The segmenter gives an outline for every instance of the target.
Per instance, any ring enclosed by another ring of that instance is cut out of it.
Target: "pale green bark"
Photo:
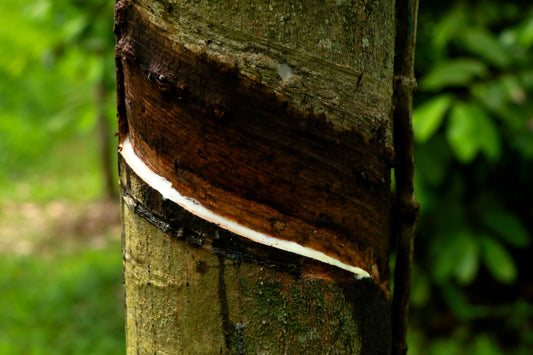
[[[127,354],[376,354],[387,353],[390,343],[389,304],[380,288],[369,280],[339,284],[327,279],[303,277],[271,265],[261,265],[215,252],[206,246],[199,248],[184,241],[185,235],[163,232],[168,226],[155,215],[147,216],[143,206],[143,198],[157,194],[122,165],[123,204],[123,252],[125,276],[126,304]]]

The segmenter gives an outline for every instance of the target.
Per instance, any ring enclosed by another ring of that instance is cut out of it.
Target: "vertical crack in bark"
[[[234,328],[229,319],[229,309],[225,281],[225,258],[223,254],[218,254],[219,266],[218,291],[218,295],[220,306],[220,314],[221,318],[224,337],[224,341],[227,349],[232,349],[232,344],[233,330]]]

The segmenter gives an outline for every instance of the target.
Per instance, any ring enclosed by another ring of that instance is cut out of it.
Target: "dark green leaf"
[[[410,298],[411,304],[418,307],[423,306],[427,304],[430,298],[431,294],[431,284],[429,279],[427,275],[423,271],[414,266],[411,287],[411,293]]]
[[[497,160],[500,157],[501,145],[498,129],[485,110],[481,106],[473,104],[471,107],[471,113],[473,117],[475,117],[476,130],[477,132],[476,136],[478,140],[480,148],[485,154],[487,158],[493,161]]]
[[[516,247],[525,247],[529,245],[530,241],[530,236],[521,222],[517,217],[509,212],[502,209],[492,210],[483,211],[482,217],[484,224],[509,244]]]
[[[442,296],[443,296],[445,300],[453,310],[455,314],[461,319],[466,320],[474,319],[486,315],[487,311],[486,307],[477,306],[470,304],[464,293],[460,291],[460,290],[457,286],[450,282],[447,282],[441,285]]]
[[[437,51],[443,51],[450,41],[452,41],[468,22],[465,11],[465,6],[459,1],[441,20],[436,23],[432,35],[432,43]]]
[[[440,134],[427,141],[426,143],[418,145],[415,150],[415,168],[420,174],[424,181],[433,186],[437,186],[441,184],[448,174],[449,163],[452,159],[450,150],[445,140]]]
[[[511,283],[515,281],[517,276],[517,270],[513,259],[511,255],[503,245],[493,238],[487,236],[482,238],[483,246],[483,261],[491,275],[497,280],[504,283]]]
[[[459,231],[452,231],[438,235],[433,245],[434,248],[432,253],[433,267],[433,276],[439,282],[445,282],[454,276],[460,283],[466,284],[473,280],[477,273],[479,263],[478,240],[467,228]]]
[[[471,347],[468,352],[468,354],[477,355],[498,355],[502,354],[501,350],[499,349],[497,344],[489,338],[489,336],[485,334],[477,336]]]
[[[433,276],[434,280],[440,283],[445,282],[451,278],[454,274],[457,251],[456,247],[457,239],[457,234],[453,232],[449,233],[438,235],[433,242],[432,247],[432,254],[431,259]]]

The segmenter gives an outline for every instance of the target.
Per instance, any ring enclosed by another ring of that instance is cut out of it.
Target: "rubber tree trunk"
[[[209,354],[292,354],[296,353],[377,354],[390,352],[390,304],[388,298],[390,174],[393,159],[391,112],[392,108],[394,1],[267,1],[251,0],[217,1],[123,0],[116,3],[115,22],[120,155],[119,163],[122,192],[123,231],[128,353]]]

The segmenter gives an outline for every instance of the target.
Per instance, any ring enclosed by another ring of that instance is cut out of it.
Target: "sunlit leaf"
[[[477,137],[475,135],[477,134],[474,120],[475,120],[469,107],[464,102],[458,102],[452,109],[451,111],[447,129],[446,136],[452,150],[459,161],[467,163],[473,160],[479,149],[479,145]]]
[[[519,219],[514,215],[502,209],[492,210],[483,211],[483,216],[482,216],[484,224],[497,234],[508,243],[516,247],[525,247],[529,245],[530,241],[530,237],[527,231]]]
[[[533,44],[533,18],[531,17],[521,25],[516,32],[517,32],[518,36],[518,42],[523,46],[527,48],[532,46]]]
[[[488,71],[487,66],[481,61],[468,58],[461,58],[457,59],[451,59],[440,63],[421,80],[421,87],[426,90],[438,90],[449,87],[458,87],[468,85],[475,79],[484,76]]]
[[[420,142],[424,142],[432,136],[437,130],[439,128],[452,101],[452,97],[449,95],[441,95],[427,101],[415,109],[413,113],[413,128],[416,140]]]
[[[472,103],[458,102],[452,109],[450,115],[446,135],[449,144],[456,157],[460,162],[467,163],[471,162],[475,157],[479,151],[483,151],[489,159],[494,160],[498,158],[500,153],[501,145],[499,134],[494,124],[483,108],[476,104]]]
[[[504,246],[493,238],[487,236],[482,238],[483,246],[483,261],[488,270],[495,279],[504,283],[511,283],[515,281],[517,276],[517,269],[512,256]]]
[[[465,46],[471,53],[479,55],[481,57],[491,64],[501,68],[509,64],[510,59],[504,46],[488,31],[480,29],[468,29],[461,37]]]

